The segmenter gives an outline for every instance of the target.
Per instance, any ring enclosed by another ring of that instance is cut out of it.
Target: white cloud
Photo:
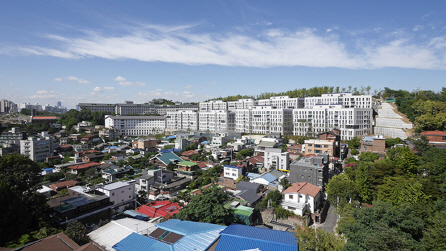
[[[159,92],[164,90],[162,89],[156,89],[155,91]]]
[[[425,27],[422,25],[416,25],[413,29],[412,31],[416,32],[417,31],[421,30]]]
[[[100,88],[102,87],[96,87],[92,90],[95,92],[102,92],[104,91]]]
[[[49,99],[58,97],[61,96],[53,91],[40,90],[38,91],[37,91],[35,95],[29,97],[29,98],[36,99]]]
[[[217,83],[214,81],[212,82],[208,82],[209,85],[215,85]]]
[[[407,33],[400,29],[391,34],[382,34],[374,40],[357,36],[346,38],[335,34],[336,27],[319,32],[315,29],[305,28],[295,31],[290,31],[286,29],[267,29],[260,31],[261,37],[245,35],[248,33],[236,32],[215,34],[194,32],[190,29],[191,25],[177,26],[172,27],[157,25],[141,25],[136,28],[130,28],[127,33],[115,36],[93,31],[86,32],[82,37],[64,37],[56,35],[46,36],[60,45],[56,48],[43,48],[39,47],[15,48],[16,51],[33,55],[48,55],[56,57],[80,59],[84,58],[97,57],[112,60],[132,59],[147,62],[158,62],[177,63],[189,65],[215,65],[226,66],[269,67],[285,66],[332,67],[354,69],[389,67],[432,69],[445,69],[446,63],[443,59],[446,55],[445,49],[428,45],[430,41],[426,38],[424,44],[407,39],[401,44],[401,40]],[[115,80],[122,86],[146,86],[141,82],[131,82],[119,75]],[[80,83],[86,84],[91,82],[75,78]],[[421,60],[421,62],[408,62],[403,59]],[[380,33],[383,29],[375,28],[374,33]],[[368,41],[367,45],[358,41]],[[415,51],[413,55],[410,50]]]
[[[126,81],[128,80],[120,76],[119,76],[114,79],[114,80],[119,82],[118,84],[122,86],[130,87],[131,86],[146,86],[146,84],[138,81],[134,82]]]
[[[62,80],[61,78],[55,78],[54,81],[59,82],[63,81]]]
[[[183,88],[188,89],[190,89],[194,87],[192,85],[188,85]]]
[[[105,90],[115,90],[115,87],[104,87]]]
[[[73,76],[69,76],[67,79],[67,80],[74,81],[78,82],[80,84],[89,85],[92,83],[88,81],[87,80],[78,78]]]
[[[191,98],[194,97],[194,94],[188,91],[184,91],[182,95],[187,98]]]

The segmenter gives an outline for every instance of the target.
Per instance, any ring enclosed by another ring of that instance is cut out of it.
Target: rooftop
[[[317,186],[311,184],[307,182],[303,182],[305,183],[296,183],[292,184],[292,186],[288,188],[284,191],[282,192],[283,194],[290,193],[298,193],[310,195],[310,196],[315,197],[321,190],[321,188]]]

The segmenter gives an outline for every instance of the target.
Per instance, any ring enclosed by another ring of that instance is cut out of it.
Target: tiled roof
[[[151,217],[152,218],[161,217],[165,217],[176,213],[179,212],[180,207],[178,203],[172,203],[168,201],[156,201],[149,204],[145,205],[144,205],[137,209],[138,212],[141,213],[145,214]]]
[[[48,237],[36,243],[21,249],[23,251],[39,251],[43,250],[50,251],[73,251],[73,249],[76,249],[80,247],[80,246],[63,233],[58,233],[58,234]]]
[[[283,251],[294,250],[292,251],[298,250],[298,245],[294,236],[290,233],[282,231],[260,228],[236,224],[232,224],[220,233],[221,235],[215,251],[238,250],[253,250],[272,251],[279,250]]]
[[[314,197],[320,192],[321,188],[317,186],[311,184],[307,182],[303,182],[305,183],[297,183],[291,184],[293,185],[285,190],[286,191],[281,192],[285,194],[288,193],[296,193],[307,194],[313,197]]]
[[[256,164],[258,162],[264,162],[264,157],[259,155],[252,157],[247,160],[253,164]]]
[[[32,117],[33,121],[35,119],[57,119],[57,117],[55,116],[34,116]]]
[[[88,163],[79,165],[76,165],[68,167],[68,168],[77,170],[82,169],[91,168],[89,167],[99,166],[100,164],[96,162],[92,162]]]
[[[302,144],[298,144],[294,145],[287,147],[289,149],[302,149]]]
[[[79,183],[78,181],[74,180],[67,180],[69,181],[65,181],[52,184],[50,187],[53,189],[61,187],[69,187],[74,186]]]
[[[180,155],[186,156],[190,156],[194,155],[199,154],[199,152],[194,150],[189,150],[184,152]]]
[[[436,135],[441,136],[446,136],[446,132],[437,130],[433,131],[427,131],[420,133],[423,135],[433,135],[438,136]]]

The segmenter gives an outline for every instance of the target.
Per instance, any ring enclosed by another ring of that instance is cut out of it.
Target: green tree
[[[357,198],[358,194],[357,187],[354,181],[349,178],[346,174],[335,175],[332,179],[330,179],[326,186],[326,192],[328,195],[328,199],[331,205],[337,206],[338,213],[342,214],[344,207],[353,199]]]
[[[355,176],[356,189],[359,193],[360,201],[366,203],[371,203],[373,199],[373,191],[372,191],[370,179],[369,180],[370,175],[369,170],[370,172],[370,163],[364,162],[357,165],[357,168]]]
[[[41,170],[38,165],[26,156],[19,154],[7,154],[7,155],[0,157],[0,181],[10,188],[13,193],[19,195],[26,209],[31,216],[31,225],[35,227],[47,207],[45,197],[36,191],[41,188],[40,183],[42,179]]]
[[[340,226],[339,230],[348,240],[343,250],[420,250],[422,247],[420,241],[422,236],[423,224],[422,220],[418,218],[412,208],[406,205],[395,208],[391,203],[376,202],[373,207],[356,208],[352,210],[352,214],[353,220],[345,223]]]
[[[177,213],[175,217],[182,220],[186,220],[200,222],[205,222],[209,223],[218,224],[229,225],[235,221],[234,215],[232,210],[228,209],[223,206],[229,199],[228,193],[223,191],[217,186],[213,186],[201,191],[203,193],[198,195],[193,196],[187,206]]]
[[[417,157],[411,149],[407,146],[400,146],[389,149],[387,152],[388,160],[393,166],[394,166],[401,170],[402,173],[409,174],[416,174],[417,172],[417,164],[418,160]]]
[[[83,245],[89,242],[90,240],[88,236],[88,231],[85,225],[80,222],[76,220],[72,220],[74,221],[69,222],[65,231],[64,232],[66,235],[79,245]]]
[[[306,227],[303,229],[297,226],[295,236],[299,245],[299,250],[306,251],[340,251],[344,245],[344,240],[340,237],[335,236],[333,232],[327,232],[319,228],[315,230]]]
[[[262,209],[266,208],[268,205],[268,201],[270,201],[270,203],[271,207],[275,208],[279,206],[281,204],[283,196],[278,190],[272,190],[274,191],[270,191],[264,199],[258,204],[257,208]]]
[[[446,211],[442,211],[440,212],[436,212],[434,216],[429,219],[427,226],[424,232],[424,235],[422,241],[425,250],[446,250],[446,230],[445,232],[446,226]]]
[[[248,182],[249,180],[249,178],[243,175],[240,175],[236,180],[237,185],[240,181],[244,181]]]
[[[358,156],[359,160],[364,161],[374,161],[379,159],[379,155],[378,153],[366,152],[360,152],[362,153]]]
[[[414,178],[409,178],[402,176],[398,176],[394,177],[388,177],[384,178],[384,184],[377,186],[378,200],[392,203],[394,205],[398,205],[409,204],[414,206],[418,204],[424,204],[429,200],[429,196],[424,193],[423,190],[422,184]]]
[[[349,149],[356,149],[361,145],[360,140],[359,138],[355,136],[356,137],[354,137],[350,140],[348,141],[348,145]]]

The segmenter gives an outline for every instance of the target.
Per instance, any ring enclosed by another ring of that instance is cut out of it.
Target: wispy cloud
[[[78,78],[73,76],[69,76],[67,79],[67,80],[74,81],[78,82],[80,84],[89,85],[92,83],[88,81],[87,80]]]
[[[134,82],[131,82],[124,78],[120,76],[119,76],[114,79],[114,80],[119,82],[118,84],[122,86],[130,87],[131,86],[146,86],[146,84],[138,81]]]
[[[341,36],[333,35],[334,29],[329,29],[319,32],[314,29],[308,28],[292,31],[285,29],[265,29],[260,37],[247,35],[240,32],[231,32],[218,34],[198,33],[192,31],[193,25],[174,26],[150,25],[140,25],[121,35],[111,35],[93,31],[86,32],[83,36],[73,37],[54,35],[48,35],[47,38],[60,44],[57,48],[21,47],[15,50],[34,55],[48,55],[58,57],[76,59],[90,57],[96,57],[114,60],[130,59],[148,62],[160,62],[177,63],[189,65],[209,65],[259,67],[294,66],[321,67],[333,67],[353,69],[369,69],[385,67],[417,68],[424,69],[444,69],[446,65],[446,53],[444,49],[429,45],[432,39],[426,38],[425,42],[421,44],[410,38],[403,38],[404,32],[397,30],[395,34],[383,34],[381,28],[374,29],[374,34],[379,33],[385,40],[379,38],[366,44],[356,42],[370,40],[355,36],[353,42]],[[141,82],[131,82],[120,76],[115,79],[121,86],[146,86]],[[408,60],[421,60],[417,62],[408,62]]]
[[[55,98],[59,96],[59,94],[58,94],[53,91],[52,91],[41,90],[37,91],[35,95],[30,96],[29,98],[36,99],[48,99]]]
[[[62,80],[61,78],[55,78],[54,81],[59,82],[63,81]]]
[[[100,87],[96,87],[92,90],[95,92],[103,92],[102,88]]]
[[[104,87],[105,90],[115,90],[115,87]]]
[[[192,85],[188,85],[183,88],[187,89],[192,89],[194,87]]]

